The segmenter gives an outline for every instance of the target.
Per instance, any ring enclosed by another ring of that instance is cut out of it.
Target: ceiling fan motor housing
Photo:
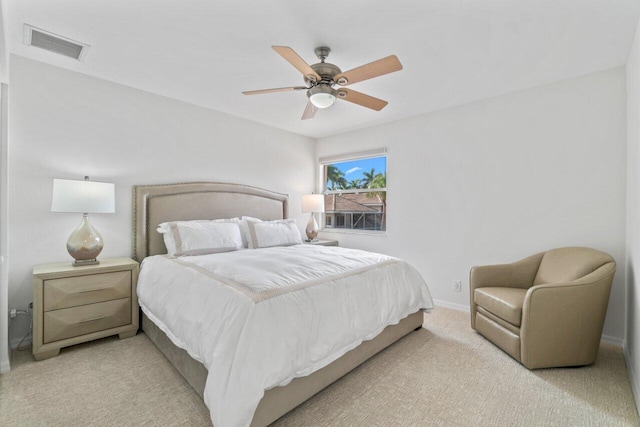
[[[305,76],[304,80],[308,86],[321,83],[332,85],[335,83],[333,79],[334,77],[342,72],[340,68],[334,64],[322,62],[315,64],[309,66],[322,78],[321,82],[314,82]]]

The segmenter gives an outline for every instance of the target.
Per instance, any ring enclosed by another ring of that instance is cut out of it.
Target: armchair
[[[610,255],[593,249],[581,247],[567,247],[542,252],[510,264],[473,267],[470,274],[471,327],[529,369],[588,365],[595,362],[600,341],[616,264]]]

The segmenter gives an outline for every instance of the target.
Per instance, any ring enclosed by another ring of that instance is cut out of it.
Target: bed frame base
[[[421,328],[423,321],[423,314],[421,310],[406,317],[396,325],[389,326],[373,339],[365,342],[325,367],[308,376],[296,378],[287,385],[267,390],[254,415],[251,426],[266,426],[279,418],[352,370],[377,353],[411,332]],[[207,370],[203,365],[190,357],[186,351],[175,346],[167,336],[142,313],[142,329],[151,340],[202,398],[207,375]]]

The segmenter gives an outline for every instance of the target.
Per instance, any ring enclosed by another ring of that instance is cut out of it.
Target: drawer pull
[[[101,291],[106,289],[108,288],[103,287],[101,288],[89,289],[76,292],[78,293],[86,293],[90,292]]]
[[[99,320],[105,318],[105,316],[101,316],[93,318],[92,318],[80,321],[77,323],[85,323]]]

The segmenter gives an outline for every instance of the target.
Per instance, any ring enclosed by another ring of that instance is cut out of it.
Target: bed
[[[172,297],[156,304],[153,314],[150,303],[141,298],[141,324],[144,332],[210,407],[214,424],[218,427],[229,425],[242,425],[263,426],[271,423],[400,338],[422,326],[424,312],[432,309],[434,305],[423,281],[422,295],[412,297],[414,307],[400,318],[391,321],[379,330],[365,334],[348,347],[336,358],[327,358],[304,370],[298,369],[292,377],[276,381],[282,384],[260,390],[261,396],[255,410],[251,418],[226,416],[222,417],[209,404],[216,392],[206,392],[206,383],[210,373],[205,366],[209,362],[186,344],[187,338],[178,336],[175,329],[167,325],[169,320],[160,318],[156,313],[165,309]],[[155,231],[159,223],[172,221],[209,220],[247,216],[259,218],[266,221],[287,219],[289,196],[249,186],[223,183],[188,183],[184,184],[134,186],[133,241],[134,258],[143,263],[141,275],[144,279],[145,266],[150,278],[155,270],[150,265],[164,265],[172,271],[177,271],[179,261],[166,256],[155,256],[167,253],[162,236]],[[277,259],[294,258],[301,252],[316,252],[304,256],[331,257],[337,255],[327,252],[336,249],[358,261],[362,251],[299,245],[299,249],[283,248],[237,251],[239,255],[219,254],[211,256],[191,257],[187,270],[199,280],[214,280],[217,276],[207,279],[197,272],[202,267],[192,265],[196,258],[205,264],[213,262],[223,266],[233,266],[232,257],[267,256],[270,250]],[[386,274],[396,274],[391,268],[406,268],[399,263],[387,259]],[[305,317],[316,308],[311,304],[303,310],[304,303],[300,303],[300,316]],[[228,381],[212,365],[211,377]],[[299,298],[299,292],[288,292],[286,298]],[[329,287],[345,278],[328,281],[323,286]],[[283,298],[269,298],[269,304],[280,303]],[[156,277],[171,276],[175,273],[157,272]],[[282,307],[274,306],[272,313],[281,313]],[[353,279],[364,281],[368,276],[360,275]],[[410,268],[404,275],[419,274]],[[412,276],[409,281],[423,280]],[[237,366],[240,359],[233,359]],[[257,344],[250,342],[254,349]],[[264,303],[259,307],[269,307]],[[235,371],[243,371],[235,366]],[[227,403],[237,403],[237,399]]]

